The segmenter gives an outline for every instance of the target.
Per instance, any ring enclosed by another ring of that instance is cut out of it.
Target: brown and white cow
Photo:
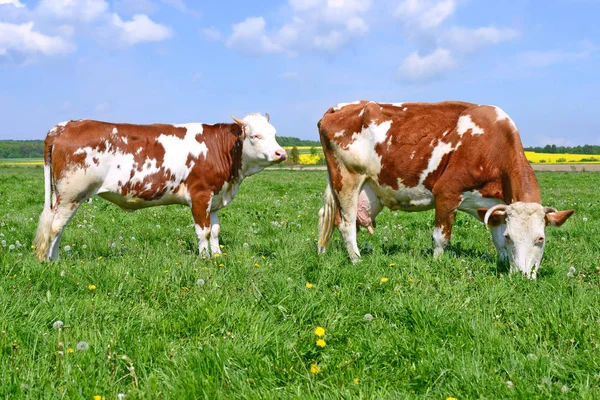
[[[435,209],[434,257],[441,255],[451,236],[452,227],[457,210],[464,211],[491,226],[492,237],[501,261],[509,260],[512,271],[520,271],[534,280],[543,255],[546,225],[561,226],[574,211],[560,211],[542,206],[539,187],[533,171],[525,157],[519,134],[512,120],[498,107],[451,101],[436,103],[382,103],[358,101],[335,105],[325,113],[318,125],[329,173],[329,183],[324,196],[324,205],[319,214],[319,253],[325,252],[335,225],[339,229],[351,259],[355,262],[360,255],[356,240],[358,226],[366,227],[372,234],[376,216],[384,206],[393,210],[416,211]]]
[[[244,177],[257,173],[269,165],[286,160],[286,152],[275,140],[276,129],[269,123],[269,115],[250,114],[241,120],[234,117],[236,123],[211,125],[200,123],[177,125],[160,124],[140,125],[83,120],[60,123],[49,132],[45,141],[44,165],[45,187],[45,205],[41,215],[35,240],[39,260],[57,260],[61,235],[64,227],[73,216],[80,204],[96,194],[128,211],[159,205],[180,204],[191,206],[201,256],[208,256],[209,248],[213,254],[221,253],[218,238],[220,228],[217,212],[233,199]]]

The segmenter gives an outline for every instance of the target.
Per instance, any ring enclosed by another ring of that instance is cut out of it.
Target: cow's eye
[[[260,134],[255,134],[250,136],[252,137],[250,138],[258,140],[263,139],[263,136]]]
[[[504,236],[507,242],[510,242],[511,240],[510,235],[508,233],[504,233]]]

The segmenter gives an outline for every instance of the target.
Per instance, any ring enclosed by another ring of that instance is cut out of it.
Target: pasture
[[[223,257],[199,259],[190,210],[180,206],[158,207],[129,214],[98,198],[82,206],[64,232],[59,263],[40,264],[30,248],[43,202],[43,169],[2,167],[0,175],[0,398],[91,399],[96,395],[111,400],[124,393],[127,399],[238,398],[550,398],[600,398],[600,203],[597,195],[600,173],[538,172],[544,204],[577,212],[561,229],[548,229],[545,255],[537,282],[510,275],[496,265],[494,244],[482,225],[467,215],[458,214],[450,250],[436,262],[432,258],[433,213],[381,212],[374,237],[361,230],[359,240],[363,261],[351,266],[337,232],[326,256],[316,255],[317,216],[326,179],[325,171],[266,171],[245,180],[233,204],[220,211]],[[324,336],[316,336],[316,327],[324,328]],[[53,327],[59,319],[64,325],[58,330]]]

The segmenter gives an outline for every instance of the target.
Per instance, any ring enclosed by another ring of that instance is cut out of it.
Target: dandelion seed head
[[[10,244],[12,245],[9,245],[9,250],[14,250],[15,249],[15,245],[14,244]]]
[[[67,245],[66,246],[65,245],[63,249],[65,249],[63,250],[67,252],[71,250],[71,246]]]
[[[363,318],[364,318],[365,321],[372,321],[374,318],[372,314],[368,313],[366,314],[365,314]]]
[[[506,384],[509,389],[513,389],[514,387],[514,383],[512,381],[508,380],[507,379]]]
[[[77,343],[76,348],[79,351],[86,351],[89,349],[89,345],[88,343],[84,341],[81,341]]]
[[[197,285],[201,287],[205,284],[205,283],[204,279],[198,279],[196,282]]]
[[[59,320],[58,320],[53,323],[53,329],[59,330],[57,329],[62,329],[64,325],[63,321]]]

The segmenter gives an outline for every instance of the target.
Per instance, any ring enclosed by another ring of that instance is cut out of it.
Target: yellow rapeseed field
[[[555,154],[543,153],[525,152],[526,157],[530,162],[535,163],[558,164],[586,163],[600,163],[600,155],[578,154]],[[580,161],[583,159],[592,160],[590,161]]]

